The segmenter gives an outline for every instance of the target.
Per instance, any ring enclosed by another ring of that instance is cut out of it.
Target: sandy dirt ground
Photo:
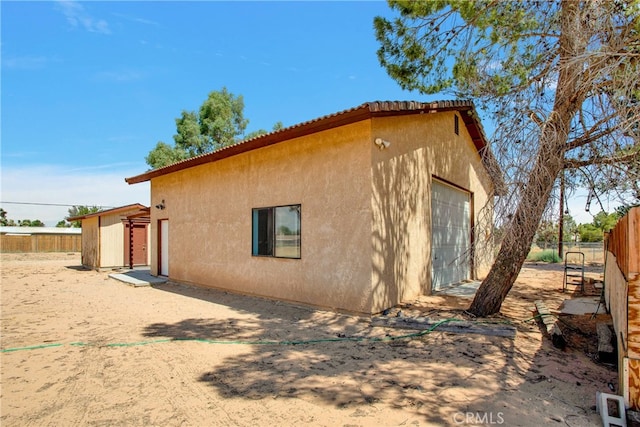
[[[565,350],[555,349],[534,318],[533,300],[542,298],[553,311],[570,295],[562,293],[562,271],[557,267],[527,266],[506,301],[502,313],[490,320],[510,322],[518,327],[516,339],[435,331],[423,336],[389,340],[412,331],[371,326],[369,318],[344,315],[260,299],[171,283],[138,289],[109,278],[106,273],[81,269],[79,254],[1,254],[1,426],[398,426],[501,425],[512,426],[586,426],[602,424],[595,410],[595,391],[611,392],[618,382],[615,368],[598,362],[594,320],[588,316],[563,316],[570,344]],[[429,296],[398,308],[407,316],[428,315],[433,318],[470,318],[463,312],[471,300],[458,297]]]

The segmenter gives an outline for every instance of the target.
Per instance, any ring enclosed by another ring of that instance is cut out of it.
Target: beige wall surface
[[[474,235],[477,246],[482,247],[487,235],[481,228],[486,226],[478,218],[492,218],[492,210],[489,195],[492,191],[492,184],[479,155],[465,127],[459,125],[459,135],[454,134],[454,112],[445,112],[436,114],[404,116],[372,119],[372,138],[382,138],[392,144],[382,151],[372,144],[372,202],[373,224],[372,244],[373,248],[372,266],[373,306],[374,312],[431,291],[431,217],[430,208],[431,182],[433,178],[438,178],[471,192],[475,226]],[[488,254],[483,252],[475,257],[475,275],[480,276],[487,271],[492,256],[480,258]],[[488,215],[480,214],[483,208],[490,210]]]
[[[139,211],[137,208],[127,211],[119,212],[112,214],[100,215],[100,248],[101,268],[118,267],[126,266],[124,250],[125,241],[124,237],[125,229],[123,221],[126,217]]]
[[[151,179],[152,206],[165,202],[165,210],[151,209],[151,266],[153,274],[158,274],[158,221],[169,219],[169,277],[174,280],[353,312],[374,313],[431,290],[430,231],[430,198],[432,176],[442,179],[471,192],[475,219],[486,203],[493,185],[463,124],[458,135],[453,132],[454,112],[437,114],[376,118],[332,129]],[[251,208],[301,204],[301,259],[281,259],[252,256]],[[377,136],[392,142],[388,149],[380,150],[373,142]],[[476,259],[476,272],[487,266]],[[485,235],[475,231],[476,242]]]
[[[98,217],[93,217],[82,220],[82,250],[81,257],[83,266],[94,269],[100,268],[99,261],[99,251],[98,247],[99,243],[99,233],[98,226],[99,222]]]
[[[165,200],[166,210],[151,208],[152,272],[158,274],[158,220],[165,218],[169,220],[169,277],[174,280],[299,302],[321,307],[367,313],[371,312],[371,246],[370,121],[364,121],[248,152],[222,160],[152,179],[152,207]],[[283,259],[252,256],[252,208],[279,206],[301,204],[301,259]]]

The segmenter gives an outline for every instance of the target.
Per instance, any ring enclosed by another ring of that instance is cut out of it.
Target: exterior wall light
[[[391,143],[381,138],[376,138],[374,141],[378,148],[382,150],[388,148],[391,144]]]
[[[155,205],[155,208],[160,210],[164,210],[166,206],[165,205],[165,200],[163,199],[160,204]]]

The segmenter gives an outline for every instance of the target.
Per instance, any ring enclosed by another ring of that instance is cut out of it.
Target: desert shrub
[[[563,260],[558,256],[557,251],[553,250],[545,250],[540,252],[534,252],[530,253],[527,259],[531,261],[540,262],[558,263]]]

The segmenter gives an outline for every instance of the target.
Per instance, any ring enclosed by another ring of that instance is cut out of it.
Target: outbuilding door
[[[132,253],[133,265],[147,265],[147,224],[138,224],[134,223],[132,226]]]
[[[436,291],[448,285],[462,281],[470,278],[470,270],[469,253],[471,238],[471,230],[470,193],[434,179],[432,185],[431,215],[432,219],[432,291]]]
[[[125,263],[131,267],[143,265],[148,265],[147,246],[147,241],[148,223],[138,222],[125,222]]]
[[[158,261],[159,263],[158,270],[160,275],[169,277],[169,220],[159,220],[159,237],[158,235],[159,248],[158,253],[159,257]]]

